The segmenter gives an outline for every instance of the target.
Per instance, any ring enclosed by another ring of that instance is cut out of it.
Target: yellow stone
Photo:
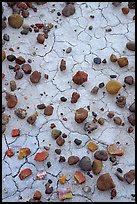
[[[61,184],[65,184],[66,182],[66,175],[65,174],[63,175],[60,177],[59,176],[59,181]]]
[[[94,143],[91,141],[89,142],[88,142],[87,146],[89,150],[93,152],[97,150],[98,148],[98,146]]]
[[[126,57],[122,57],[117,60],[117,61],[119,65],[121,68],[128,65],[128,59]]]
[[[118,91],[122,88],[122,84],[119,82],[115,80],[110,80],[106,85],[106,89],[108,93],[112,95],[118,93]]]
[[[4,50],[2,50],[2,62],[5,60],[6,56],[6,54]]]

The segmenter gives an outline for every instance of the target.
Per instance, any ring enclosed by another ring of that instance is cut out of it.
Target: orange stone
[[[12,132],[12,137],[15,137],[20,136],[20,130],[18,129],[13,129]]]
[[[84,183],[86,180],[86,179],[83,173],[79,171],[76,171],[74,175],[74,176],[78,182],[80,184]]]
[[[122,13],[126,15],[129,13],[129,8],[125,7],[122,8]]]
[[[94,143],[91,141],[89,141],[87,145],[88,149],[93,152],[97,150],[98,148],[98,146]]]
[[[40,200],[42,195],[40,191],[36,190],[38,191],[35,191],[33,198],[35,200]]]
[[[123,156],[124,152],[123,146],[122,145],[117,143],[118,144],[113,144],[108,146],[108,153],[111,155],[119,156]]]
[[[8,157],[12,157],[14,154],[13,150],[12,149],[8,149],[6,152],[6,154]]]
[[[66,182],[66,175],[65,174],[63,175],[60,177],[59,176],[59,181],[61,184],[65,184]]]
[[[36,154],[34,159],[35,161],[39,161],[40,162],[45,160],[48,156],[48,152],[44,151],[41,152]]]
[[[23,170],[22,170],[19,175],[19,177],[22,181],[23,180],[27,177],[31,175],[32,173],[31,169],[27,168]]]

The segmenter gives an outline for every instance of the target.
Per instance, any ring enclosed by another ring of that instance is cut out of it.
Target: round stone
[[[96,151],[94,155],[95,158],[102,161],[106,161],[108,159],[108,155],[106,151],[104,150],[98,150],[100,151]]]
[[[41,73],[37,71],[34,71],[30,76],[30,81],[33,83],[38,83],[40,81],[41,77]]]
[[[8,17],[8,22],[11,27],[16,29],[21,27],[23,23],[23,18],[18,14],[14,14]]]
[[[101,64],[101,59],[98,57],[97,57],[93,59],[94,63],[97,64]]]
[[[85,171],[90,171],[92,168],[92,166],[90,158],[88,156],[84,156],[84,158],[83,156],[79,163],[80,168]]]

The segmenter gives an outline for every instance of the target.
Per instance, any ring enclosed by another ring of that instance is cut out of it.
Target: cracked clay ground
[[[6,129],[2,136],[2,190],[3,202],[25,202],[31,200],[36,190],[40,191],[42,195],[41,202],[62,202],[58,196],[58,191],[69,186],[72,192],[71,199],[65,199],[64,202],[134,202],[135,186],[135,180],[129,184],[126,180],[122,181],[115,175],[119,167],[123,171],[120,175],[122,176],[129,171],[135,169],[135,132],[134,127],[129,122],[127,118],[131,113],[128,107],[134,102],[135,96],[135,84],[130,85],[123,82],[126,76],[135,77],[135,52],[127,49],[126,43],[135,40],[135,20],[132,19],[135,14],[135,9],[130,9],[127,15],[122,14],[121,8],[128,7],[128,2],[123,2],[117,7],[113,6],[111,2],[76,2],[74,5],[76,10],[74,14],[68,17],[62,16],[62,10],[66,4],[65,2],[48,2],[42,5],[38,5],[33,2],[38,11],[36,13],[29,7],[29,16],[24,19],[24,24],[32,25],[38,23],[46,24],[52,23],[53,27],[48,34],[48,38],[41,44],[37,42],[37,35],[43,31],[40,28],[38,33],[33,30],[26,35],[21,35],[22,27],[15,29],[9,26],[6,19],[7,27],[2,31],[2,35],[7,34],[11,37],[2,47],[7,56],[12,54],[17,57],[23,56],[28,64],[28,59],[32,60],[31,64],[32,72],[36,70],[41,73],[41,78],[39,82],[35,84],[30,81],[30,75],[23,72],[23,78],[16,80],[14,70],[9,69],[9,65],[15,66],[17,63],[8,61],[6,57],[2,64],[2,73],[6,74],[2,81],[2,104],[5,108],[4,114],[9,115],[9,121],[6,125]],[[77,156],[81,159],[87,155],[93,163],[95,153],[88,149],[87,145],[89,141],[95,142],[99,150],[105,150],[108,154],[108,159],[103,162],[103,166],[101,172],[96,175],[91,170],[89,175],[79,167],[79,163],[72,165],[67,164],[69,156]],[[104,191],[100,191],[97,187],[97,180],[103,173],[109,173],[114,182],[117,195],[111,200],[111,189]],[[97,95],[90,93],[94,86],[98,86],[102,81],[106,85],[111,79],[110,75],[116,75],[115,80],[126,86],[121,88],[116,94],[112,95],[108,93],[105,86],[99,89]],[[108,146],[118,142],[123,145],[124,153],[122,156],[116,156],[116,162],[109,161],[111,156],[108,152]],[[51,124],[53,123],[57,126],[54,128],[59,130],[67,135],[63,145],[59,146],[51,135]],[[104,117],[104,124],[100,125],[97,121],[98,128],[89,133],[83,129],[85,123],[99,118]],[[74,84],[72,78],[78,71],[85,71],[88,75],[88,80],[81,85]],[[75,122],[75,111],[80,108],[85,108],[88,112],[88,117],[81,123]],[[5,96],[6,92],[17,95],[18,104],[13,108],[8,108]],[[115,62],[110,61],[111,54],[115,54],[117,58],[122,57],[128,57],[128,65],[122,68]],[[44,111],[37,108],[38,104],[52,105],[54,107],[53,114],[49,116],[44,115]],[[119,125],[113,122],[113,118],[109,118],[107,115],[109,111],[113,111],[115,115],[121,118],[124,125]],[[118,107],[116,103],[116,97],[120,94],[126,97],[126,105],[122,108]],[[44,151],[48,152],[48,157],[43,161],[40,162],[33,159],[37,153]],[[18,108],[24,108],[27,112],[27,117],[22,119],[16,116],[14,111]],[[22,159],[18,159],[20,148],[29,148],[31,152],[28,156]],[[27,168],[31,169],[32,174],[22,181],[19,176],[20,172]],[[80,171],[85,177],[85,181],[80,185],[74,176],[75,171]],[[12,10],[4,1],[2,4],[4,8],[3,16],[7,18],[12,14]],[[31,125],[27,122],[27,118],[33,114],[37,111],[37,117],[35,123]],[[76,103],[71,103],[71,97],[73,92],[79,93],[80,97]],[[46,177],[40,180],[35,177],[40,170],[46,170]],[[51,194],[44,193],[46,189],[45,185],[50,179],[52,182],[49,187],[53,187]],[[96,57],[106,59],[107,63],[96,64],[93,60]],[[66,70],[60,71],[60,63],[63,58],[66,62]],[[12,129],[20,129],[20,136],[12,137]],[[10,81],[16,81],[17,88],[12,92],[10,88]],[[59,178],[66,173],[66,181],[64,185],[60,183]],[[11,157],[7,157],[6,152],[10,148],[15,154]],[[82,141],[81,145],[76,145],[74,141],[76,138]],[[65,156],[65,162],[59,162],[60,156]],[[71,53],[65,53],[68,47],[72,48]],[[68,100],[63,103],[59,98],[64,97]],[[61,149],[60,155],[55,152],[55,149]],[[130,126],[133,129],[131,133],[127,133]],[[48,169],[47,162],[52,163]],[[48,79],[45,78],[44,74],[48,74]],[[93,112],[97,114],[94,119]],[[106,29],[112,28],[109,32]],[[8,49],[13,48],[14,52]],[[61,15],[57,15],[59,11]],[[91,30],[88,26],[92,26]]]

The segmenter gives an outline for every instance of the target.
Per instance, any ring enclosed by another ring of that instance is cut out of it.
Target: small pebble
[[[105,86],[104,82],[100,82],[102,83],[99,83],[99,88],[103,88]]]
[[[127,76],[124,78],[124,82],[128,84],[129,85],[135,84],[134,83],[134,78],[131,76]]]
[[[46,108],[45,104],[38,104],[37,107],[39,109],[45,109]]]
[[[113,156],[109,156],[111,157],[109,158],[112,163],[116,162],[116,156],[115,155],[111,155]]]
[[[66,53],[69,54],[72,50],[71,46],[70,48],[69,46],[66,50]]]
[[[62,97],[59,99],[63,102],[66,102],[67,100],[67,98],[63,97]]]
[[[134,129],[131,125],[128,129],[128,133],[132,133],[134,130]]]
[[[96,95],[98,93],[99,87],[96,86],[94,87],[93,88],[91,91],[92,94]]]
[[[76,140],[75,138],[74,143],[79,146],[82,142],[81,140],[77,139]]]
[[[15,61],[16,57],[13,55],[7,55],[7,60],[11,62]]]
[[[50,161],[48,162],[47,163],[47,167],[50,168],[52,166]]]
[[[15,79],[18,80],[23,78],[23,72],[19,71],[16,71],[15,75]]]
[[[24,28],[20,33],[23,35],[27,35],[29,31],[29,29],[28,28]]]
[[[55,149],[55,153],[59,155],[61,154],[61,149]]]
[[[8,34],[4,34],[3,37],[3,38],[5,41],[9,41],[10,40],[10,36]]]
[[[87,29],[92,30],[93,28],[93,26],[89,26],[89,28]]]
[[[115,114],[113,111],[109,111],[107,115],[109,118],[113,118]]]
[[[110,79],[111,77],[112,79],[117,77],[117,75],[110,75]]]
[[[101,59],[98,57],[97,57],[93,59],[94,63],[97,64],[101,64]]]
[[[65,162],[66,160],[64,156],[60,156],[59,160],[60,164],[61,162]]]
[[[106,151],[104,150],[99,150],[95,152],[94,157],[99,160],[104,161],[106,161],[108,159],[108,155]]]
[[[105,59],[103,59],[102,63],[107,63],[107,60]]]
[[[117,168],[117,170],[120,174],[121,173],[123,172],[121,168]]]

